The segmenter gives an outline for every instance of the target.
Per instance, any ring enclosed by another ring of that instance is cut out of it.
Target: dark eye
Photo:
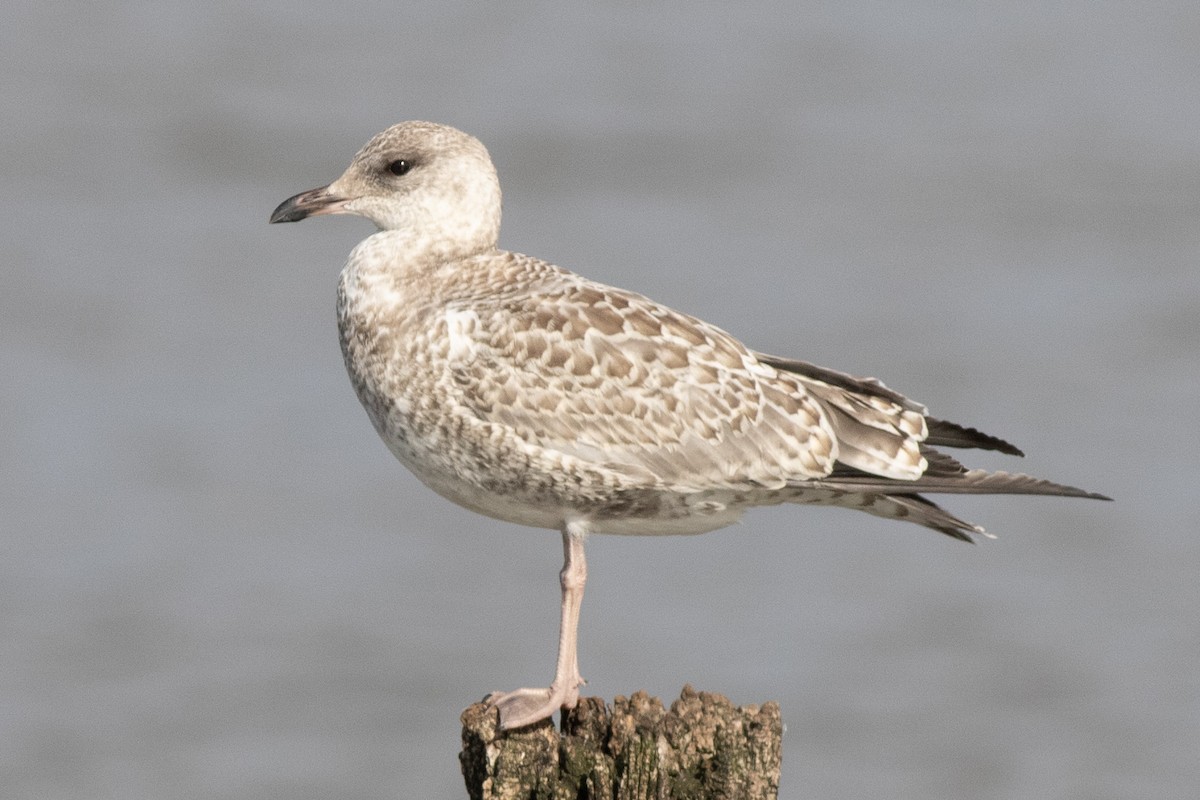
[[[412,166],[412,162],[405,159],[398,159],[390,162],[387,166],[388,171],[397,176],[402,176],[409,172]]]

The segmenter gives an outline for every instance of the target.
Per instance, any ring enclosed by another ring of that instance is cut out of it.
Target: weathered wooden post
[[[689,684],[667,711],[659,700],[639,691],[629,698],[618,696],[609,709],[601,698],[582,698],[576,709],[565,714],[561,732],[548,720],[514,731],[499,731],[497,712],[481,702],[463,711],[461,764],[470,800],[730,800],[776,800],[780,773],[782,722],[778,704],[736,707],[722,695],[695,691]]]

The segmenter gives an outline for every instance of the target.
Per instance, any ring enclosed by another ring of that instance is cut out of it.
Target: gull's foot
[[[485,702],[499,710],[501,728],[507,730],[523,727],[550,717],[561,708],[572,709],[578,704],[580,680],[569,688],[560,688],[556,685],[546,688],[524,688],[506,692],[495,692],[488,695]]]

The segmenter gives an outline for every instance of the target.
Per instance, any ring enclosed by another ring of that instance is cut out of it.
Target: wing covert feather
[[[743,345],[719,328],[654,303],[637,294],[581,281],[552,290],[499,299],[491,307],[473,301],[469,311],[450,309],[446,315],[454,385],[460,404],[479,418],[504,425],[525,442],[668,483],[710,486],[751,485],[779,488],[790,481],[829,474],[837,454],[831,427],[821,408],[800,383],[760,363]]]

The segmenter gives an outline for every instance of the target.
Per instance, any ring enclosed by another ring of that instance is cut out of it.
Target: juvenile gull
[[[393,454],[433,491],[471,510],[510,522],[562,531],[564,557],[558,661],[551,686],[490,694],[504,728],[522,727],[576,704],[582,683],[576,656],[576,631],[586,576],[584,541],[588,533],[649,535],[701,533],[730,525],[749,507],[789,503],[837,505],[916,523],[965,541],[985,531],[929,502],[922,493],[1006,493],[1108,498],[1021,474],[969,470],[934,446],[986,449],[1021,456],[1017,447],[980,431],[927,416],[926,408],[876,381],[754,351],[713,325],[626,290],[597,283],[535,258],[497,249],[502,194],[489,154],[478,140],[449,126],[405,121],[373,137],[337,181],[283,201],[269,221],[290,223],[321,214],[357,214],[380,229],[355,247],[339,277],[337,311],[342,350],[351,381],[375,428]]]

